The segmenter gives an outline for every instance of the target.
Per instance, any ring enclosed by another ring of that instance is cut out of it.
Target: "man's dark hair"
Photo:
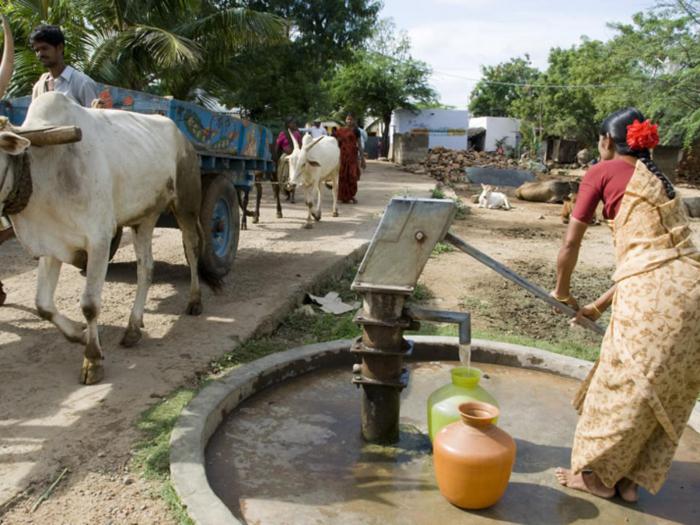
[[[64,34],[58,26],[50,25],[40,25],[33,30],[29,37],[29,43],[32,45],[37,42],[43,42],[55,47],[61,44],[65,44]]]

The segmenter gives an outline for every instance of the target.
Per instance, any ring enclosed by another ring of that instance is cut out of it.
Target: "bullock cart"
[[[272,174],[276,170],[271,155],[272,132],[267,128],[229,114],[210,111],[196,104],[136,91],[99,84],[99,95],[105,107],[149,114],[161,114],[172,119],[184,135],[194,146],[198,154],[202,179],[202,204],[200,218],[205,232],[206,246],[201,260],[209,271],[218,277],[224,277],[231,270],[236,254],[241,226],[241,210],[245,217],[249,193],[255,182],[255,173]],[[31,100],[30,96],[0,101],[0,115],[6,115],[14,125],[21,125],[24,120]],[[159,227],[178,227],[173,216],[162,215],[158,223]],[[121,233],[121,229],[113,239],[111,256],[118,250]],[[154,150],[153,155],[157,157],[158,152]]]

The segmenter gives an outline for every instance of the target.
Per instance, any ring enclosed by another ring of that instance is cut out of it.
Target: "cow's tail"
[[[221,292],[224,283],[223,279],[211,271],[203,262],[203,256],[206,245],[205,242],[205,237],[203,229],[199,220],[197,220],[197,230],[199,251],[198,266],[198,273],[200,277],[213,292]]]

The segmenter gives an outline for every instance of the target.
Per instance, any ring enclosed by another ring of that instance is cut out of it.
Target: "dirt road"
[[[184,316],[189,279],[178,230],[157,229],[154,241],[155,271],[145,315],[145,337],[135,348],[125,349],[118,345],[135,295],[135,262],[127,234],[108,272],[100,320],[106,375],[102,384],[86,387],[78,383],[82,349],[65,341],[53,325],[38,318],[34,308],[36,265],[15,240],[2,245],[0,275],[8,293],[7,304],[0,309],[0,508],[14,507],[1,518],[0,523],[169,523],[164,503],[150,497],[149,483],[124,477],[123,468],[139,435],[133,424],[145,409],[207,368],[208,363],[287,312],[290,305],[315,279],[369,240],[382,210],[392,195],[405,192],[424,197],[435,184],[426,177],[408,174],[387,164],[371,163],[360,182],[357,205],[341,205],[339,218],[330,217],[330,193],[325,193],[324,219],[311,230],[301,229],[306,214],[304,202],[284,207],[285,219],[276,219],[269,186],[265,188],[261,223],[242,233],[237,260],[223,292],[216,296],[204,289],[204,314],[200,317]],[[74,319],[82,319],[78,303],[84,280],[75,268],[64,266],[57,294],[57,307]],[[36,496],[16,503],[27,486],[52,479],[66,466],[71,470],[54,495],[33,514],[27,510]]]

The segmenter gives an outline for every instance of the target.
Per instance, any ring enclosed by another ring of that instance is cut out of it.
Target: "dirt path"
[[[204,290],[204,316],[196,318],[184,316],[189,278],[178,231],[158,229],[154,243],[156,265],[145,316],[145,338],[132,350],[118,346],[135,293],[135,263],[127,235],[110,269],[102,299],[101,334],[106,356],[106,378],[101,384],[89,387],[78,385],[82,349],[65,341],[53,326],[34,314],[35,262],[25,254],[16,240],[2,245],[0,275],[8,293],[7,303],[0,310],[0,508],[11,506],[0,523],[170,523],[169,514],[149,483],[130,476],[124,469],[139,433],[133,426],[141,413],[165,395],[192,380],[196,373],[206,370],[208,363],[284,313],[286,304],[329,268],[369,240],[383,208],[392,195],[405,191],[418,196],[427,196],[434,183],[425,177],[408,174],[387,164],[370,164],[360,183],[357,205],[341,205],[339,218],[330,218],[328,192],[325,196],[324,219],[311,230],[300,229],[306,215],[304,203],[284,207],[285,219],[276,220],[268,185],[265,189],[262,222],[243,233],[234,270],[220,296]],[[78,301],[84,280],[75,268],[64,266],[57,294],[57,307],[73,318],[81,319]],[[28,511],[37,495],[66,466],[70,471],[51,498],[33,514]],[[36,492],[29,499],[20,497],[27,488]]]

